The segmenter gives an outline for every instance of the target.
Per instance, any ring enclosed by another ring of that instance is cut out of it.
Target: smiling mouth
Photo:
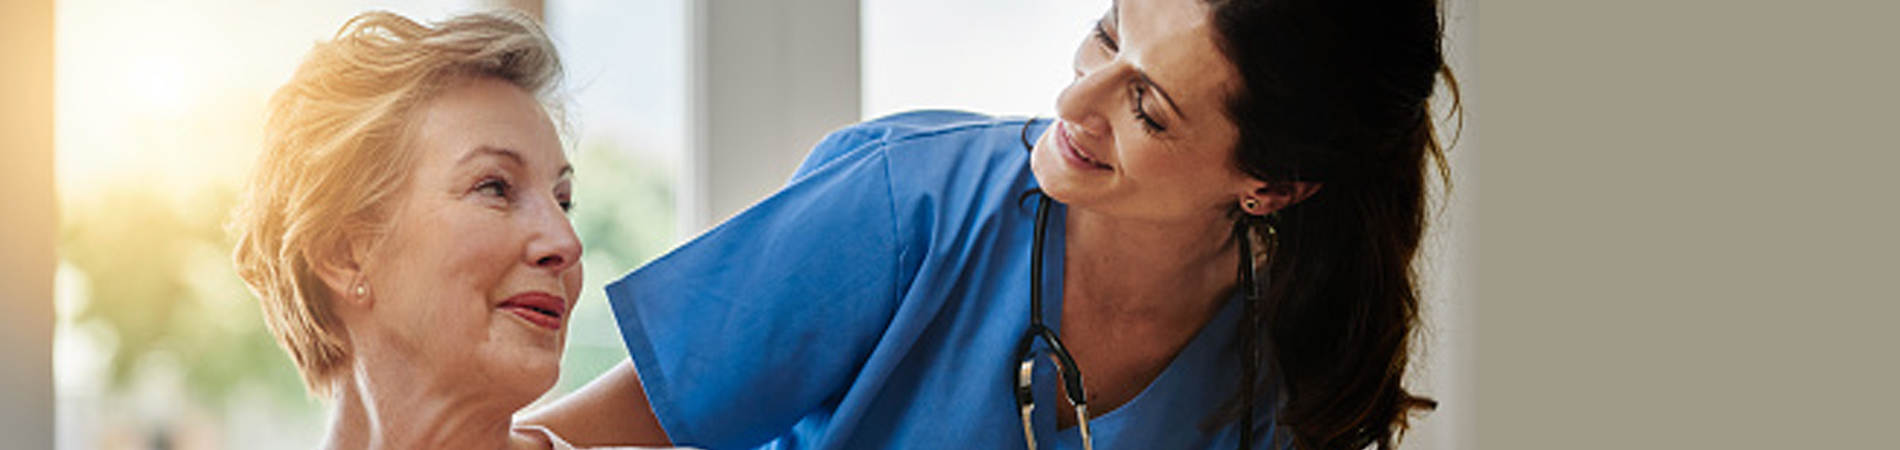
[[[501,303],[498,307],[508,311],[536,326],[551,330],[560,330],[564,324],[564,317],[567,311],[567,304],[563,299],[544,293],[537,292],[517,295]]]
[[[1062,149],[1065,156],[1084,167],[1106,170],[1113,170],[1112,166],[1101,162],[1091,157],[1077,146],[1071,137],[1066,123],[1058,122],[1058,129],[1056,134],[1058,147]]]

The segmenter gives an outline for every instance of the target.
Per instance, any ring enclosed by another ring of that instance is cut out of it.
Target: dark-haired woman
[[[1119,0],[1094,27],[1075,55],[1075,80],[1059,95],[1054,119],[1029,121],[950,112],[917,112],[883,118],[838,131],[819,144],[783,191],[607,288],[633,360],[531,419],[583,444],[682,444],[713,448],[902,448],[1351,449],[1394,446],[1409,414],[1433,406],[1401,385],[1419,304],[1410,269],[1423,231],[1426,177],[1440,155],[1427,105],[1443,68],[1438,7],[1434,0]]]

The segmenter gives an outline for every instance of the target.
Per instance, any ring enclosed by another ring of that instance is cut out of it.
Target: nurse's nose
[[[1109,118],[1114,110],[1112,106],[1115,101],[1116,86],[1126,84],[1120,81],[1127,70],[1126,64],[1116,61],[1110,61],[1087,68],[1078,67],[1078,76],[1058,97],[1056,110],[1058,118],[1071,125],[1074,131],[1096,136],[1109,135],[1111,128]]]

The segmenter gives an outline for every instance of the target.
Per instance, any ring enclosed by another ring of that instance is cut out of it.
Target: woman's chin
[[[493,379],[510,391],[520,391],[527,395],[530,402],[553,387],[558,380],[563,352],[563,340],[559,333],[551,334],[517,329],[497,331],[494,341],[485,346],[483,360],[484,370],[492,375]],[[504,327],[513,325],[504,323]]]
[[[511,399],[508,403],[514,404],[515,409],[523,408],[553,388],[559,377],[559,360],[558,355],[548,361],[541,358],[516,358],[496,359],[487,362],[485,370],[491,375],[487,377],[467,377],[471,380],[487,378],[480,383],[491,384],[487,386],[472,386],[489,393],[483,394],[498,399]]]

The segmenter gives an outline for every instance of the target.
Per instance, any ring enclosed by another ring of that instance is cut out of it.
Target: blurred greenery
[[[182,369],[189,394],[208,403],[221,403],[242,382],[259,382],[279,388],[266,390],[277,400],[299,401],[304,397],[295,371],[262,324],[250,295],[231,268],[222,220],[235,202],[235,191],[228,186],[211,188],[184,204],[161,191],[141,186],[118,185],[102,188],[94,199],[68,199],[59,242],[61,259],[85,275],[89,297],[71,319],[77,324],[102,323],[112,332],[116,349],[108,358],[108,379],[112,388],[126,388],[137,375],[140,364],[155,355],[171,359]]]
[[[611,142],[591,142],[582,146],[577,155],[571,155],[575,168],[575,205],[571,219],[583,243],[587,275],[590,280],[601,280],[605,276],[614,276],[651,259],[672,246],[677,237],[676,178],[676,167],[627,150],[624,145]]]
[[[577,155],[571,155],[575,168],[575,206],[571,218],[583,245],[583,263],[586,287],[572,318],[561,378],[553,392],[559,393],[572,391],[627,357],[613,316],[605,302],[604,285],[668,250],[677,240],[678,226],[675,190],[677,167],[633,151],[614,141],[589,141],[583,143]]]

